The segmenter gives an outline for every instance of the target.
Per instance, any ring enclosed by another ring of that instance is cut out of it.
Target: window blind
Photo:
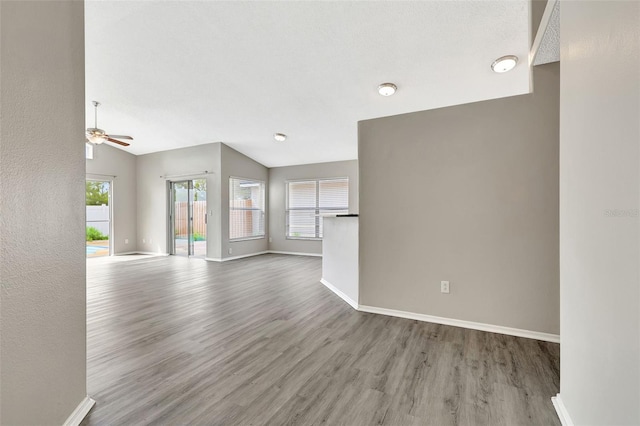
[[[231,177],[229,181],[229,204],[230,208],[229,215],[229,236],[230,240],[265,237],[265,185],[262,181],[238,178]]]
[[[349,209],[348,200],[349,187],[347,178],[335,178],[331,179],[318,179],[299,181],[287,181],[286,231],[287,238],[312,239],[321,239],[323,234],[323,224],[322,215],[331,214],[347,214]]]

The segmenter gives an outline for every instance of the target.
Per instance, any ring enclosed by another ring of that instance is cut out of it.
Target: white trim
[[[559,393],[556,396],[551,398],[554,407],[562,425],[565,426],[572,426],[574,425],[564,404]]]
[[[160,256],[162,257],[169,256],[169,254],[163,253],[151,252],[135,251],[131,251],[129,252],[122,252],[116,253],[112,255],[107,256],[87,257],[87,259],[99,258],[110,257],[118,256],[133,255],[143,255]]]
[[[496,325],[475,322],[441,317],[409,312],[363,305],[359,305],[359,311],[404,318],[427,322],[478,330],[533,339],[556,343],[560,343],[560,335],[513,328]]]
[[[261,251],[263,252],[259,252],[242,255],[230,257],[222,258],[213,258],[205,257],[206,262],[207,261],[222,262],[239,259],[267,254],[270,252],[268,251]]]
[[[322,257],[322,253],[313,253],[295,252],[279,251],[269,250],[268,253],[275,254],[291,255],[300,256],[305,256]]]
[[[223,258],[222,257],[221,261],[226,261],[240,259],[250,257],[257,256],[265,254],[268,254],[268,251],[262,251],[260,252],[252,253],[241,255]]]
[[[262,234],[264,235],[259,235],[248,237],[241,237],[232,239],[228,239],[229,243],[233,243],[247,241],[257,240],[262,239],[266,239],[266,234]],[[260,210],[258,209],[252,209],[255,210]]]
[[[100,174],[86,173],[85,176],[85,180],[100,181],[102,182],[106,181],[110,181],[116,178],[118,176],[106,174]],[[104,179],[106,178],[111,178],[109,179]]]
[[[307,253],[297,252],[292,252],[276,251],[268,250],[264,251],[242,255],[224,258],[213,258],[205,257],[206,261],[218,262],[222,262],[244,258],[262,255],[267,254],[281,254],[286,255],[307,256],[322,257],[322,254]]]
[[[355,309],[360,311],[358,303],[350,298],[350,297],[340,290],[323,278],[321,278],[320,282],[324,285],[330,290],[334,293],[341,298]]]
[[[134,251],[136,252],[131,252],[128,254],[139,254],[144,255],[161,256],[169,256],[169,254],[167,253],[150,252],[142,251]]]
[[[324,239],[321,237],[299,237],[285,236],[286,241],[287,240],[302,241],[320,241],[320,242]],[[324,217],[326,216],[320,215],[320,217]]]
[[[74,410],[71,414],[66,420],[63,424],[63,426],[78,426],[86,416],[94,405],[95,405],[95,401],[87,395]]]

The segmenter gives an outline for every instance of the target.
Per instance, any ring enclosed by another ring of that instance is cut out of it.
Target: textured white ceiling
[[[529,3],[524,0],[492,1],[330,2],[110,1],[87,1],[86,6],[86,89],[88,126],[93,124],[90,100],[101,100],[99,127],[116,134],[130,134],[136,138],[127,151],[138,154],[221,141],[269,167],[357,158],[357,121],[361,120],[525,93],[529,92]],[[521,58],[520,64],[510,73],[494,74],[489,65],[498,57],[513,53]],[[382,82],[394,82],[400,90],[392,97],[378,96],[376,88]],[[277,131],[288,134],[287,142],[275,142],[271,136]]]
[[[549,16],[544,16],[539,31],[544,31],[541,36],[540,43],[535,54],[533,65],[540,65],[553,62],[558,62],[560,59],[560,1],[555,0],[551,0],[546,4],[550,11],[545,10],[545,15],[549,14]]]

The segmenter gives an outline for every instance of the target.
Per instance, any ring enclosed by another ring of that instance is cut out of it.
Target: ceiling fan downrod
[[[98,129],[97,122],[97,112],[98,106],[102,105],[100,103],[100,102],[94,100],[92,103],[94,106],[94,128]]]

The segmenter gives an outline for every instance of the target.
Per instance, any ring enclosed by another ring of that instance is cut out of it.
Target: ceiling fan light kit
[[[88,128],[87,131],[87,139],[92,143],[97,145],[98,144],[102,144],[105,140],[105,133],[103,130],[96,128]]]
[[[122,139],[133,140],[133,138],[129,136],[121,135],[109,135],[103,130],[99,128],[97,124],[97,110],[100,103],[96,101],[91,101],[95,109],[95,123],[93,128],[86,128],[86,137],[87,141],[95,145],[101,144],[105,142],[109,142],[117,144],[124,146],[129,146],[129,143],[123,142],[116,139]]]

